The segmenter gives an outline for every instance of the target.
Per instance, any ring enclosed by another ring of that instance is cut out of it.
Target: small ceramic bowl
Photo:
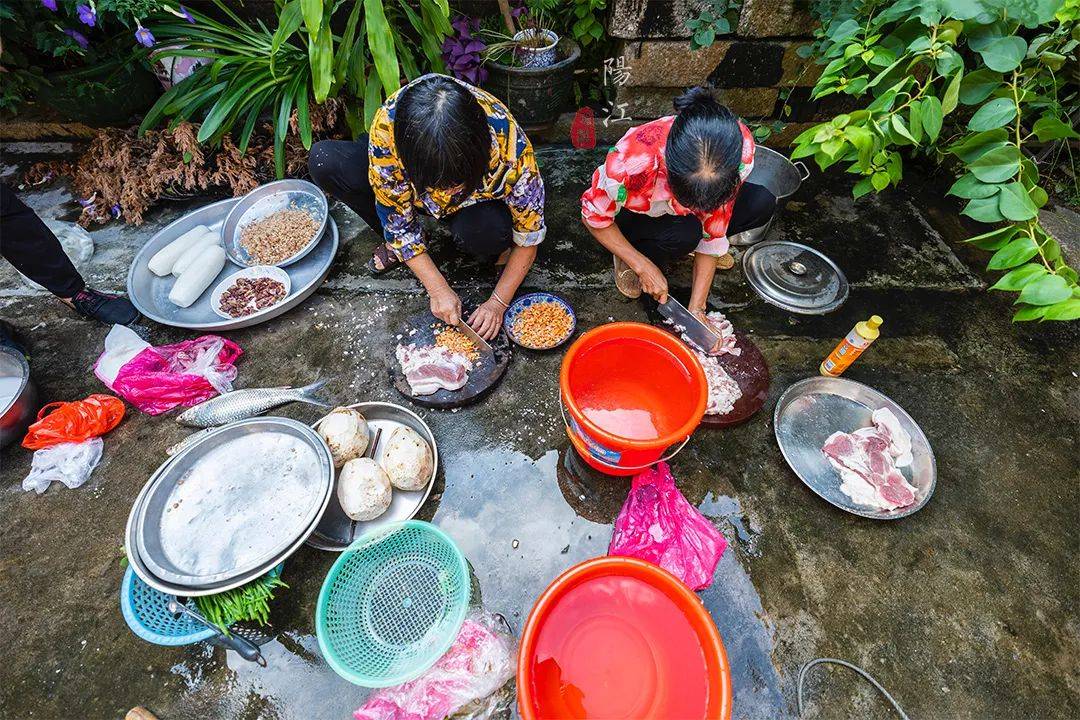
[[[576,316],[570,305],[560,297],[546,292],[536,292],[521,296],[511,303],[504,316],[504,328],[509,338],[519,346],[534,350],[549,350],[558,347],[567,341],[573,334],[576,328]],[[525,308],[546,303],[558,305],[570,316],[571,324],[565,335],[556,342],[548,346],[538,347],[527,344],[522,341],[514,329],[514,323]]]
[[[250,315],[240,316],[245,318],[255,314],[261,313],[274,307],[288,297],[291,291],[291,281],[287,272],[276,266],[251,266],[229,275],[216,286],[212,293],[210,301],[211,307],[218,316],[228,319],[238,319],[224,312],[220,308],[221,295],[241,278],[250,278],[267,277],[281,282],[285,288],[285,295],[276,303],[256,311]]]

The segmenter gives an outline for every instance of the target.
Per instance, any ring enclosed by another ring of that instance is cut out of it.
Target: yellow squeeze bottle
[[[872,315],[869,319],[858,323],[822,362],[819,371],[822,376],[836,377],[842,374],[879,336],[879,328],[884,321],[879,315]]]

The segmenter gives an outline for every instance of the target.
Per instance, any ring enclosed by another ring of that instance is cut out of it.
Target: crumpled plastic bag
[[[78,272],[85,276],[87,267],[95,249],[92,237],[86,230],[77,224],[53,219],[43,219],[44,223],[57,239],[62,249]],[[20,273],[21,278],[26,285],[36,290],[45,291],[44,287]]]
[[[30,472],[23,481],[22,486],[25,491],[33,490],[40,494],[44,493],[52,482],[61,482],[69,488],[76,489],[85,483],[99,462],[102,454],[103,442],[98,436],[81,442],[56,444],[34,451]]]
[[[121,399],[105,394],[92,394],[85,399],[69,402],[58,401],[46,404],[38,412],[36,421],[29,426],[22,442],[23,447],[36,450],[64,443],[80,443],[107,433],[119,424],[125,413],[125,407]]]
[[[95,363],[94,368],[94,373],[108,388],[112,389],[120,369],[142,351],[152,346],[144,340],[132,329],[123,325],[114,324],[104,340],[104,350]]]
[[[710,521],[688,502],[676,486],[667,463],[661,462],[655,467],[640,473],[633,478],[631,490],[616,520],[608,555],[636,557],[653,563],[669,571],[694,590],[704,589],[711,584],[716,567],[726,547],[726,540]]]
[[[160,414],[180,406],[192,406],[221,393],[230,392],[237,373],[235,363],[242,353],[241,347],[229,340],[215,335],[206,335],[195,339],[157,347],[147,346],[120,367],[112,381],[111,389],[143,412],[152,415]],[[121,334],[111,352],[108,346],[95,365],[95,374],[108,385],[107,375],[115,365],[117,354],[123,352],[121,343],[126,342]]]
[[[476,720],[490,717],[495,708],[495,702],[485,702],[469,705],[478,700],[487,700],[514,675],[516,664],[516,642],[494,615],[474,609],[465,620],[453,645],[425,674],[418,678],[398,686],[376,690],[354,714],[355,720],[441,720],[470,705],[467,717]]]

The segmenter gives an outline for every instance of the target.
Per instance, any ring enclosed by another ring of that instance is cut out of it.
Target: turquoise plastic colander
[[[320,591],[316,612],[316,633],[322,653],[334,671],[351,682],[366,687],[387,687],[414,679],[436,662],[451,646],[465,618],[470,598],[470,576],[464,556],[446,534],[428,522],[410,520],[367,533],[355,541],[333,565]]]
[[[150,587],[136,575],[130,566],[126,570],[121,586],[120,605],[124,619],[134,634],[150,643],[168,646],[179,646],[207,640],[215,635],[215,631],[200,624],[186,615],[174,616],[168,609],[168,603],[174,597]]]

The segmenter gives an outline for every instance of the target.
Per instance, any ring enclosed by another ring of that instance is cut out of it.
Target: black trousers
[[[702,238],[702,224],[694,215],[683,216],[669,215],[654,217],[624,209],[615,216],[615,222],[629,242],[639,251],[659,266],[668,265],[694,251]],[[744,182],[736,199],[728,229],[728,236],[766,224],[775,212],[776,197],[763,186]]]
[[[0,182],[0,254],[23,274],[59,297],[70,298],[85,288],[84,281],[63,250],[57,238],[33,211],[20,200],[9,185]]]
[[[368,177],[368,135],[361,135],[357,141],[326,140],[315,143],[310,150],[308,165],[311,178],[320,188],[341,200],[362,218],[373,229],[382,235],[383,226],[375,207],[375,196]],[[448,225],[457,246],[465,253],[482,260],[493,259],[513,245],[512,218],[508,207],[503,201],[487,200],[465,207],[442,219]]]

